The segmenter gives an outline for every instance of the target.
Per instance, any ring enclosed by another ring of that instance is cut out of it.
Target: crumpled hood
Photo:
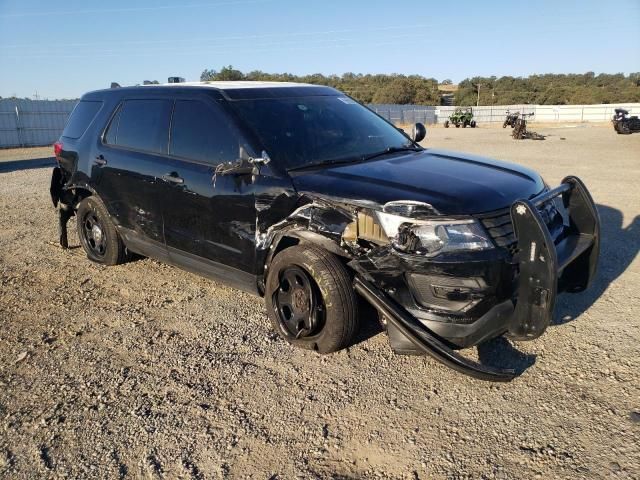
[[[399,155],[390,155],[374,161],[297,173],[292,172],[294,185],[299,193],[308,193],[330,198],[348,199],[383,204],[390,201],[411,200],[429,203],[443,215],[462,215],[484,213],[509,207],[516,199],[530,198],[543,190],[545,184],[539,174],[522,166],[472,155],[442,150],[428,149],[421,152],[411,152]]]

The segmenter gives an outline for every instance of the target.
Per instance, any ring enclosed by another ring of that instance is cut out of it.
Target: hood
[[[299,193],[307,193],[325,197],[384,204],[390,201],[411,200],[429,203],[443,215],[463,215],[485,213],[509,207],[516,199],[529,199],[543,190],[544,183],[540,175],[530,169],[513,164],[467,154],[433,149],[390,155],[374,161],[298,173],[292,172],[293,183]]]

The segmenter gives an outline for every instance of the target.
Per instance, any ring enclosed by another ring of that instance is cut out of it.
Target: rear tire
[[[470,123],[471,128],[476,128],[476,121],[474,120],[473,119]]]
[[[90,196],[80,202],[76,213],[78,234],[82,246],[90,260],[103,265],[117,265],[125,262],[127,256],[125,247],[115,227],[103,202],[97,196]]]
[[[296,245],[283,251],[276,256],[269,267],[265,291],[265,302],[268,315],[275,330],[290,344],[322,353],[331,353],[349,346],[356,332],[358,323],[358,303],[349,272],[336,255],[314,245]]]

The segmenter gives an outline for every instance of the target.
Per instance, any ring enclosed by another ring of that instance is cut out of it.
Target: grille
[[[513,225],[511,219],[510,213],[508,210],[507,212],[496,216],[486,217],[480,219],[483,225],[498,247],[509,248],[517,241],[513,228]]]
[[[511,254],[515,254],[517,239],[514,232],[509,210],[504,210],[492,215],[485,216],[479,219],[497,246],[507,249]],[[551,200],[539,206],[538,209],[551,234],[551,236],[556,243],[564,230],[564,217],[558,209],[555,201]]]

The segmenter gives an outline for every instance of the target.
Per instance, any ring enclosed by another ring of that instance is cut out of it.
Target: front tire
[[[268,272],[265,291],[265,301],[268,315],[275,330],[290,344],[322,353],[331,353],[349,346],[356,332],[358,321],[358,303],[349,272],[336,256],[314,245],[298,245],[285,249],[273,259]]]
[[[115,265],[123,263],[126,259],[126,249],[114,225],[104,204],[98,197],[90,196],[80,202],[76,213],[78,234],[82,246],[90,260],[103,265]]]
[[[449,120],[446,120],[444,123],[444,127],[447,128],[449,128],[450,122],[449,124]]]

